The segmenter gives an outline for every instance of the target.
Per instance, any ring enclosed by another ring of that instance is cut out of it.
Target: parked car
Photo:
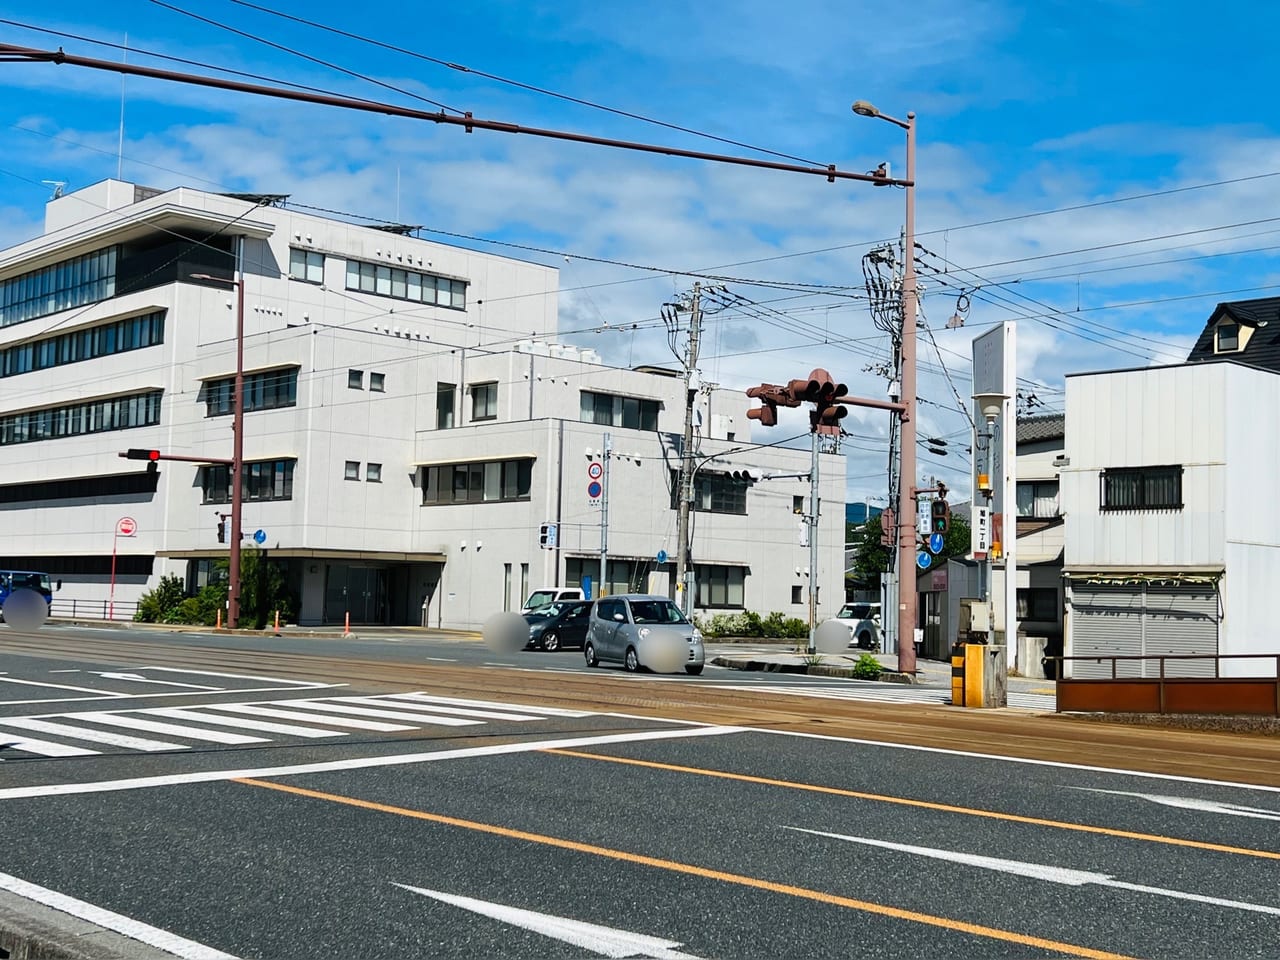
[[[593,604],[584,649],[585,661],[590,668],[603,661],[618,662],[631,672],[647,669],[675,671],[682,667],[691,675],[699,675],[704,669],[704,648],[702,635],[670,598],[654,595],[619,595],[600,598]],[[676,643],[680,648],[673,657],[673,647]]]
[[[848,627],[850,634],[849,646],[867,650],[879,650],[881,646],[881,605],[877,603],[854,602],[845,604],[834,619]]]
[[[540,649],[553,652],[566,647],[582,647],[585,641],[592,602],[584,600],[555,602],[523,616],[529,627],[529,639],[525,649]]]
[[[580,588],[558,587],[536,589],[525,601],[521,609],[521,614],[526,614],[540,610],[556,602],[585,599],[583,592]]]

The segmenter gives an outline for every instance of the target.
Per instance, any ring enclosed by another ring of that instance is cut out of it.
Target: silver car
[[[600,598],[593,604],[584,650],[585,660],[589,667],[598,666],[602,661],[619,662],[630,672],[648,669],[663,672],[675,672],[682,666],[689,675],[701,674],[704,667],[704,648],[701,634],[668,597],[654,595],[619,595]]]

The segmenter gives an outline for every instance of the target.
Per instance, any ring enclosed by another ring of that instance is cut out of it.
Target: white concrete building
[[[1269,596],[1280,574],[1280,512],[1267,488],[1280,463],[1280,436],[1259,413],[1280,410],[1280,375],[1227,359],[1188,364],[1070,376],[1066,382],[1066,464],[1060,471],[1067,585],[1066,655],[1242,654],[1275,652],[1275,611]],[[1275,670],[1273,661],[1222,661],[1222,675],[1257,675]],[[1170,661],[1167,675],[1212,675],[1213,661]],[[1101,666],[1075,663],[1075,676],[1111,675],[1109,661]],[[1140,675],[1137,662],[1120,663],[1120,675]],[[1156,661],[1146,663],[1146,677],[1159,675]]]
[[[514,609],[534,587],[598,579],[601,506],[587,493],[589,458],[611,435],[607,590],[671,588],[676,552],[673,474],[680,465],[684,382],[659,372],[606,367],[594,353],[556,344],[558,274],[551,268],[415,239],[404,232],[351,224],[290,210],[282,197],[227,196],[183,189],[161,192],[110,180],[49,202],[44,234],[0,253],[0,505],[5,517],[0,566],[46,570],[64,581],[58,604],[106,600],[115,553],[114,599],[125,609],[166,573],[182,574],[194,590],[227,553],[217,529],[230,501],[228,468],[198,461],[230,456],[236,319],[233,280],[241,257],[244,269],[245,533],[261,531],[268,556],[283,563],[299,604],[299,621],[476,626],[497,609]],[[808,554],[798,530],[809,488],[802,478],[738,482],[729,473],[808,474],[809,452],[751,445],[743,393],[714,389],[700,395],[693,547],[699,608],[807,614]],[[832,614],[842,600],[843,457],[822,456],[821,613]],[[192,459],[160,461],[158,474],[117,455],[131,447]],[[540,548],[539,525],[558,523],[558,549]],[[136,536],[114,536],[119,518],[136,520]]]

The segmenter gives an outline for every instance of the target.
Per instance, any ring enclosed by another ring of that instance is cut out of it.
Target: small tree
[[[163,576],[156,588],[143,594],[140,599],[133,619],[138,622],[175,622],[169,618],[176,614],[185,597],[185,583],[176,573]]]

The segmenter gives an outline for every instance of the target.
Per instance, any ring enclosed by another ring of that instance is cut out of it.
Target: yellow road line
[[[1275,860],[1280,860],[1280,852],[1261,850],[1136,832],[1091,825],[1066,822],[844,789],[637,759],[588,753],[565,749],[551,748],[540,752],[572,757],[669,771],[881,802],[992,819],[1116,837]]]
[[[1127,956],[947,918],[831,894],[820,891],[580,842],[439,814],[405,808],[253,778],[237,778],[233,782],[374,811],[402,816],[660,869],[848,908],[882,916],[924,924],[948,930],[1095,960],[1134,960]]]

